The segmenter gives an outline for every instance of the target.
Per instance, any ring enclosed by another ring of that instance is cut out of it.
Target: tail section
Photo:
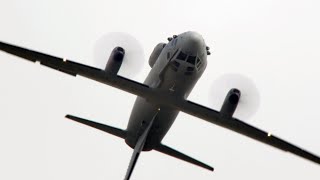
[[[144,146],[150,130],[153,124],[154,120],[158,113],[156,113],[153,118],[147,125],[147,127],[142,127],[143,132],[142,134],[138,139],[135,146],[127,171],[126,175],[124,180],[129,180],[133,171],[139,156]],[[70,115],[66,115],[66,119],[67,118],[72,120],[89,126],[100,130],[121,138],[125,139],[127,135],[126,131],[113,127],[109,126],[89,120]],[[214,169],[210,166],[203,163],[197,160],[182,153],[167,146],[160,144],[158,146],[153,149],[168,155],[193,164],[199,166],[208,170],[213,171]]]
[[[160,144],[160,145],[153,149],[160,152],[161,152],[170,156],[172,156],[179,159],[193,164],[199,166],[208,170],[213,171],[214,169],[214,168],[199,161],[182,153],[171,148],[167,146]]]
[[[66,115],[65,117],[72,120],[89,126],[100,130],[108,133],[121,138],[125,139],[126,137],[126,132],[127,131],[123,130],[109,126],[99,123],[88,120],[74,116],[70,115]]]
[[[153,123],[155,118],[157,115],[157,113],[149,123],[148,125],[141,136],[139,138],[135,146],[134,151],[131,158],[129,166],[127,170],[127,172],[124,180],[129,180],[130,178],[136,163],[141,151],[142,151],[143,148],[148,135]]]
[[[155,118],[158,115],[156,114],[143,131],[142,135],[139,137],[134,149],[127,171],[126,175],[124,180],[129,180],[133,171],[139,156],[143,148]],[[66,115],[66,118],[70,119],[75,121],[89,126],[98,129],[116,136],[125,139],[126,137],[126,131],[116,128],[99,123],[88,120],[74,116],[70,115]]]

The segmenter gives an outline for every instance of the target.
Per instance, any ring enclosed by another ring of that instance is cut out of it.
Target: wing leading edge
[[[287,152],[290,152],[296,155],[309,160],[318,164],[320,164],[320,158],[313,154],[283,140],[264,131],[254,127],[235,118],[222,116],[219,112],[184,99],[180,99],[176,97],[169,91],[164,91],[162,90],[149,88],[148,86],[117,75],[114,75],[103,70],[92,67],[49,55],[1,42],[0,43],[0,50],[5,51],[6,52],[33,62],[39,61],[41,64],[51,68],[74,76],[79,75],[114,87],[149,100],[149,101],[159,105],[165,105],[176,109],[200,118],[209,122],[236,132],[251,138]]]

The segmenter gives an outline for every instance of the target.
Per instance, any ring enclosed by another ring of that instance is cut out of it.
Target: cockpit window
[[[202,62],[201,62],[200,58],[197,58],[197,64],[196,62],[197,69],[200,69],[201,67]]]
[[[177,59],[182,60],[184,61],[187,57],[187,55],[182,52],[181,51],[177,57]]]
[[[195,64],[196,58],[196,56],[188,56],[187,62],[192,63],[190,64]]]
[[[200,58],[197,58],[197,64],[201,61]]]

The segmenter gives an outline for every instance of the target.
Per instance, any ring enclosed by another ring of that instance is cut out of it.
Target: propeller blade
[[[260,97],[259,92],[253,81],[249,78],[243,75],[239,74],[226,74],[215,80],[211,88],[209,98],[211,102],[212,107],[219,109],[222,105],[226,96],[230,89],[235,88],[241,91],[241,96],[237,107],[234,114],[234,117],[245,120],[248,119],[255,114],[259,107],[260,101]]]

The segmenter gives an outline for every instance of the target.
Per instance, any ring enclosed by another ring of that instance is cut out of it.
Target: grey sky
[[[133,79],[142,82],[150,69],[147,59],[155,45],[169,36],[191,30],[201,33],[212,50],[206,71],[191,94],[189,99],[204,105],[210,105],[210,87],[214,80],[225,73],[240,73],[252,78],[260,91],[261,99],[260,109],[248,122],[310,151],[320,155],[320,119],[318,115],[320,96],[320,73],[319,69],[320,43],[319,2],[310,0],[300,1],[295,0],[261,1],[248,0],[244,1],[229,0],[223,1],[171,1],[167,0],[151,1],[108,1],[66,1],[58,0],[54,1],[32,0],[27,1],[1,0],[0,13],[0,40],[16,44],[91,65],[93,64],[93,48],[95,41],[105,33],[117,31],[130,33],[140,41],[145,51],[145,61],[143,71]],[[93,119],[106,124],[122,128],[126,127],[135,97],[131,95],[80,77],[76,78],[0,53],[0,100],[1,117],[0,134],[0,179],[16,180],[21,179],[73,179],[82,180],[123,179],[132,151],[122,140],[101,132],[65,119],[64,114],[72,114],[82,117]],[[153,151],[142,154],[131,179],[252,179],[267,180],[272,179],[311,180],[320,178],[320,167],[313,163],[255,141],[180,112],[176,121],[163,142],[213,166],[217,170],[213,173]]]

